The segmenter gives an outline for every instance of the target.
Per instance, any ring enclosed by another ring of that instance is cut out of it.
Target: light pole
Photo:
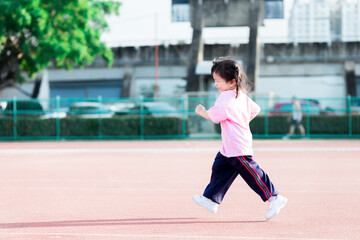
[[[159,89],[159,49],[157,35],[158,28],[157,30],[158,21],[158,17],[156,12],[155,14],[155,25],[154,29],[155,37],[155,47],[154,51],[155,59],[155,84],[154,93],[154,97],[158,97]]]

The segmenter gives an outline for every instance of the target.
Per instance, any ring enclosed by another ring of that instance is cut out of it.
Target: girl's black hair
[[[213,61],[213,65],[211,69],[211,74],[215,73],[217,74],[227,82],[231,82],[234,78],[235,79],[236,85],[236,96],[237,98],[240,90],[241,90],[246,93],[250,91],[252,87],[252,84],[248,78],[246,74],[240,65],[234,60],[230,58],[226,57],[218,57],[220,58],[215,58]]]

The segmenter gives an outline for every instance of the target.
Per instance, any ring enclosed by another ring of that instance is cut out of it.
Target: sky
[[[102,36],[102,40],[110,47],[123,46],[139,46],[159,44],[167,44],[190,43],[192,35],[192,29],[189,22],[171,22],[171,0],[154,0],[150,1],[138,0],[119,0],[121,4],[119,16],[111,16],[107,17],[109,28]],[[293,0],[284,0],[284,19],[265,20],[264,25],[260,29],[259,34],[261,42],[287,42],[287,33],[288,31],[287,20],[289,16],[290,7],[292,6]],[[203,32],[203,40],[207,43],[228,43],[239,44],[248,42],[248,27],[226,27],[224,28],[205,28]]]

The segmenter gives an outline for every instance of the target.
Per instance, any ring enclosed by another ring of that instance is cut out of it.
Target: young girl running
[[[221,123],[222,148],[215,158],[212,168],[212,173],[210,182],[202,195],[194,195],[193,198],[196,203],[211,212],[216,213],[218,207],[227,191],[239,173],[245,181],[261,198],[264,202],[266,201],[270,204],[265,218],[269,220],[273,218],[279,213],[280,209],[286,205],[287,201],[285,197],[279,195],[269,177],[259,166],[253,159],[252,140],[252,136],[249,125],[250,121],[260,112],[260,107],[245,94],[250,90],[250,85],[243,70],[235,61],[228,58],[218,58],[213,61],[211,73],[215,81],[215,87],[219,90],[220,94],[216,101],[214,106],[207,110],[200,104],[196,107],[196,113],[201,116],[215,123]]]

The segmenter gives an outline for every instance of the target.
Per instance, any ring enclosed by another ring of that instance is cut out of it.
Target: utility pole
[[[250,81],[253,81],[253,92],[256,88],[256,84],[258,79],[259,74],[260,58],[260,42],[258,36],[258,29],[261,24],[263,12],[264,11],[263,6],[263,0],[250,0],[249,13],[249,37],[247,57],[247,67],[246,71]]]
[[[345,64],[344,68],[345,72],[346,91],[346,92],[348,96],[356,97],[357,96],[356,81],[355,66],[355,62],[351,61],[346,61]]]
[[[154,97],[158,97],[159,95],[159,49],[157,33],[158,31],[157,26],[158,28],[158,17],[156,13],[155,16],[154,32],[155,38],[155,47],[154,51],[155,61],[155,82]]]
[[[190,4],[191,13],[192,17],[191,18],[191,23],[193,30],[192,40],[190,48],[188,65],[187,68],[187,82],[186,91],[199,91],[199,80],[195,73],[196,67],[199,61],[199,56],[201,55],[200,50],[202,36],[202,32],[204,25],[205,21],[202,16],[203,8],[203,0],[189,0]]]

